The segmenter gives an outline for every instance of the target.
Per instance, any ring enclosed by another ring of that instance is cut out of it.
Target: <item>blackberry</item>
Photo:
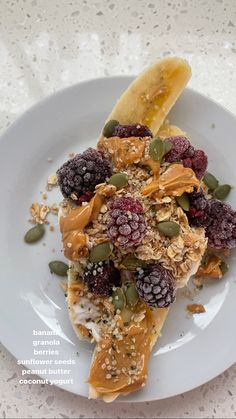
[[[110,204],[109,207],[109,218],[110,218],[107,230],[107,234],[114,243],[119,246],[125,248],[137,245],[141,242],[145,234],[146,230],[146,224],[145,219],[143,213],[143,208],[140,202],[131,197],[122,197],[114,199]]]
[[[57,172],[59,186],[64,197],[68,198],[74,195],[73,199],[79,199],[81,195],[90,191],[94,191],[96,185],[105,182],[107,178],[111,176],[112,170],[109,161],[105,159],[102,153],[89,147],[85,152],[77,155],[62,165]]]
[[[236,247],[236,212],[229,205],[222,202],[216,199],[212,199],[208,201],[207,212],[210,218],[210,223],[207,227],[206,231],[206,235],[208,238],[208,246],[218,249],[227,248],[231,249]]]
[[[140,270],[136,275],[136,288],[141,299],[148,305],[152,307],[159,308],[168,307],[175,299],[175,294],[174,279],[170,271],[169,271],[159,264],[155,263],[147,266],[144,270]]]
[[[168,163],[178,162],[182,162],[183,166],[191,168],[195,173],[197,178],[200,179],[202,178],[205,172],[207,167],[208,161],[207,155],[205,154],[203,150],[197,150],[192,146],[187,138],[183,136],[178,136],[174,137],[170,137],[166,140],[171,143],[172,147],[170,151],[166,154],[165,159]]]
[[[211,199],[207,200],[202,191],[189,194],[190,208],[187,214],[189,220],[189,224],[194,227],[204,227],[209,246],[217,249],[228,248],[232,248],[236,247],[236,212],[228,205],[216,199]]]
[[[120,124],[116,125],[113,132],[113,136],[116,136],[121,138],[136,137],[153,137],[151,130],[146,126],[144,125],[137,124],[127,125],[123,125]]]
[[[93,263],[88,263],[88,264],[85,270],[83,279],[88,288],[88,290],[94,294],[99,295],[110,295],[114,286],[117,287],[120,285],[120,274],[119,270],[115,268],[112,261],[107,261],[103,262]]]

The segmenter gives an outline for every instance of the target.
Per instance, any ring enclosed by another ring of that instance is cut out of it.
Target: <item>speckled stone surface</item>
[[[66,0],[0,0],[0,61],[1,65],[0,88],[0,131],[3,132],[21,113],[43,97],[59,89],[85,79],[120,74],[136,74],[158,57],[166,56],[172,54],[184,57],[190,62],[193,72],[191,86],[221,103],[236,114],[236,0],[230,0],[165,0],[140,1],[122,0],[84,1]],[[20,386],[18,380],[21,374],[21,369],[5,348],[1,347],[0,356],[0,417],[51,418],[93,418],[97,417],[112,418],[149,418],[153,417],[174,418],[208,418],[212,417],[223,418],[236,416],[236,366],[232,366],[229,370],[210,382],[188,393],[167,400],[149,403],[105,405],[101,402],[89,401],[54,387],[36,386]],[[220,357],[220,344],[216,351]]]

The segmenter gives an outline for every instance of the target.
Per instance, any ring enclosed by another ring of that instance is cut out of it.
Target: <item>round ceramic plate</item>
[[[116,77],[85,82],[61,91],[36,105],[17,120],[4,135],[0,142],[1,163],[0,168],[0,186],[2,197],[0,212],[0,252],[1,256],[0,335],[2,342],[17,359],[26,361],[29,368],[42,370],[40,375],[49,380],[58,380],[57,384],[67,390],[83,396],[88,396],[87,378],[93,348],[88,344],[78,341],[68,318],[65,298],[58,278],[51,275],[48,268],[48,261],[64,258],[61,251],[61,240],[57,224],[57,217],[52,215],[50,220],[56,227],[54,233],[48,230],[43,241],[33,245],[25,245],[22,238],[28,228],[29,208],[32,202],[42,201],[40,192],[45,191],[47,177],[68,159],[69,153],[82,151],[86,148],[94,145],[106,118],[118,98],[133,79],[128,77]],[[194,302],[204,304],[206,312],[189,318],[186,314],[186,306],[189,302],[181,291],[170,312],[162,333],[150,357],[148,384],[144,389],[122,400],[135,401],[145,401],[166,398],[189,390],[213,378],[236,361],[235,303],[236,299],[236,261],[232,254],[229,273],[222,280],[209,282],[194,298]],[[235,117],[215,103],[191,90],[186,89],[170,114],[169,119],[187,132],[194,145],[205,150],[209,158],[209,168],[223,183],[228,182],[236,186],[235,157],[235,143],[236,121]],[[57,331],[57,336],[43,338],[57,341],[53,346],[41,346],[36,342],[43,337],[34,336],[33,331]],[[48,204],[60,201],[59,189],[48,192]],[[30,364],[32,358],[54,361],[50,367]],[[58,355],[36,355],[37,350],[58,350]],[[230,202],[236,209],[236,193],[234,189],[230,195]],[[75,365],[60,365],[59,360],[73,360]],[[72,370],[67,374],[57,375],[58,368]]]

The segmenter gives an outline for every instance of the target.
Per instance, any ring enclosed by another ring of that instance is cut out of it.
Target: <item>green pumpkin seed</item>
[[[146,262],[137,258],[134,254],[129,254],[125,256],[121,263],[121,265],[125,267],[128,270],[134,271],[138,268],[143,268],[146,266]]]
[[[121,310],[125,307],[126,303],[125,295],[124,294],[123,290],[119,287],[114,291],[112,293],[112,302],[114,306],[115,310]]]
[[[164,141],[159,138],[155,138],[157,139],[152,140],[149,147],[149,154],[152,159],[156,161],[161,161],[165,153],[165,148]]]
[[[127,323],[127,325],[128,325],[130,321],[133,314],[132,310],[128,309],[130,308],[124,307],[122,310],[122,311],[121,315],[125,326],[125,323]]]
[[[182,194],[182,195],[176,198],[177,202],[184,211],[189,211],[190,205],[189,199],[187,194],[185,193]]]
[[[171,221],[164,221],[157,224],[157,227],[160,233],[168,237],[173,237],[178,235],[180,231],[180,227],[178,223]]]
[[[61,261],[53,261],[49,263],[49,268],[51,272],[59,276],[67,276],[67,272],[69,268],[69,266],[65,263]]]
[[[229,268],[228,264],[224,261],[221,261],[220,268],[220,269],[222,273],[222,275],[224,275],[228,272]]]
[[[24,237],[24,241],[27,243],[32,243],[36,242],[42,238],[45,232],[45,230],[44,225],[40,224],[37,224],[37,225],[33,227],[27,231]]]
[[[229,184],[225,184],[217,187],[214,192],[214,196],[218,199],[220,200],[224,200],[228,195],[230,192],[232,188]]]
[[[119,124],[119,121],[115,120],[111,120],[107,122],[104,127],[102,133],[104,137],[108,138],[113,136],[114,131],[115,127]]]
[[[161,139],[159,138],[155,138],[157,139],[152,140],[149,147],[149,154],[152,159],[156,161],[161,161],[165,154],[166,154],[170,151],[172,147],[172,143],[169,142]]]
[[[90,251],[89,260],[94,263],[107,260],[111,254],[113,249],[113,245],[109,242],[105,242],[107,243],[103,243],[99,244],[96,246]]]
[[[132,307],[136,305],[139,299],[139,297],[138,293],[134,284],[130,284],[126,286],[128,287],[127,288],[125,294],[127,305]]]
[[[117,190],[118,189],[122,188],[127,185],[128,181],[128,176],[126,174],[122,173],[117,173],[113,175],[112,175],[108,182],[110,184],[116,186]]]
[[[173,145],[172,143],[167,140],[164,141],[165,153],[163,154],[166,154],[172,149]]]
[[[208,189],[213,191],[218,187],[219,183],[219,182],[215,177],[215,176],[208,172],[206,172],[203,178],[203,181],[208,188]]]

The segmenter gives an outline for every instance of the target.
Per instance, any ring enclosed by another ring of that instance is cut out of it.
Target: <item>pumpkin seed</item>
[[[125,307],[126,303],[125,295],[124,294],[123,290],[119,287],[112,292],[112,302],[114,306],[115,310],[121,310]]]
[[[184,211],[189,211],[190,206],[190,202],[187,194],[185,193],[182,194],[182,195],[176,198],[177,202]]]
[[[222,275],[224,275],[228,272],[229,268],[228,264],[224,261],[221,261],[220,268],[220,269],[222,273]]]
[[[213,191],[218,187],[219,183],[219,182],[215,177],[215,176],[208,172],[206,172],[203,178],[203,181],[208,188],[208,189]]]
[[[126,174],[122,173],[117,173],[113,175],[112,175],[108,182],[108,183],[117,187],[117,189],[123,188],[123,187],[127,185],[128,181],[128,176]]]
[[[125,268],[129,270],[134,271],[138,268],[143,268],[146,266],[146,262],[137,258],[134,254],[129,254],[125,256],[121,263]]]
[[[128,309],[130,308],[124,307],[122,311],[121,316],[123,320],[125,326],[125,323],[128,323],[127,325],[127,327],[130,321],[133,314],[132,310]]]
[[[69,266],[65,263],[61,261],[57,261],[57,260],[49,263],[49,268],[51,272],[59,276],[67,276],[67,272],[69,268]]]
[[[27,243],[32,243],[36,242],[42,238],[45,232],[45,229],[43,225],[41,224],[37,224],[37,225],[33,227],[27,231],[24,237],[24,241]]]
[[[167,140],[165,142],[164,140],[165,153],[163,154],[166,154],[172,149],[173,145],[172,143]]]
[[[220,200],[224,200],[228,195],[230,192],[232,188],[229,184],[225,184],[217,187],[214,192],[214,196],[218,199]]]
[[[94,263],[107,260],[111,254],[113,249],[113,245],[109,242],[105,242],[97,245],[90,251],[89,260]]]
[[[157,139],[152,140],[149,147],[149,154],[152,159],[156,161],[161,161],[165,153],[165,148],[164,141],[159,138],[155,138]]]
[[[119,121],[115,120],[111,120],[107,122],[104,127],[102,133],[104,137],[108,138],[113,136],[114,131],[115,127],[119,124]]]
[[[138,293],[134,284],[130,284],[126,286],[128,287],[127,288],[125,294],[127,305],[131,306],[132,307],[136,305],[139,299],[139,297]]]
[[[178,235],[180,231],[180,227],[178,223],[171,221],[164,221],[157,224],[157,227],[160,233],[168,237],[173,237]]]
[[[164,155],[168,153],[171,149],[172,147],[172,143],[169,142],[161,139],[159,138],[155,138],[157,139],[152,140],[149,147],[149,154],[152,159],[156,161],[161,161]]]

